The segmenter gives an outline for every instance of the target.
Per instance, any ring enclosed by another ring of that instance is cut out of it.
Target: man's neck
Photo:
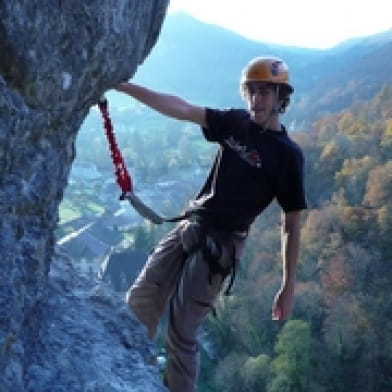
[[[279,132],[282,131],[282,127],[279,119],[276,115],[265,122],[261,123],[262,122],[258,122],[254,121],[261,127],[270,130]]]

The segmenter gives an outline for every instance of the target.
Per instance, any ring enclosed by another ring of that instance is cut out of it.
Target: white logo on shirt
[[[248,150],[248,147],[235,140],[231,135],[229,138],[224,140],[224,141],[228,147],[229,147],[233,150],[243,159],[247,162],[253,167],[259,168],[262,166],[261,159],[258,153],[255,149]]]

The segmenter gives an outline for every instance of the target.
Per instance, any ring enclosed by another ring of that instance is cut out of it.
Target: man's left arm
[[[288,212],[283,214],[281,233],[282,257],[283,261],[282,284],[274,300],[272,312],[272,319],[279,321],[287,318],[292,308],[294,296],[294,289],[296,277],[297,259],[298,259],[300,239],[300,232],[301,210]]]

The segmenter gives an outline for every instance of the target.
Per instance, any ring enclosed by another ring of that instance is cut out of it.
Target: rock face
[[[145,354],[140,354],[144,333],[125,329],[137,327],[131,314],[105,292],[102,298],[99,290],[92,295],[80,289],[87,282],[69,270],[61,271],[67,263],[54,256],[54,231],[57,223],[59,207],[75,152],[74,146],[77,132],[90,107],[96,104],[102,94],[120,81],[131,77],[152,48],[158,36],[169,0],[118,0],[114,1],[46,0],[0,0],[0,392],[89,391],[162,391]],[[132,385],[134,381],[143,379],[144,383]],[[130,379],[133,371],[138,374],[135,379]],[[141,352],[148,352],[148,342]]]
[[[25,350],[28,360],[26,364],[24,378],[26,391],[48,392],[83,392],[121,392],[130,392],[163,391],[156,365],[154,346],[147,342],[146,331],[131,314],[122,297],[118,297],[110,288],[101,282],[93,282],[89,279],[78,276],[72,262],[63,256],[58,254],[51,266],[47,298],[44,305],[39,307],[30,320],[40,324],[40,329],[36,335],[29,335]],[[21,389],[8,389],[17,391]]]

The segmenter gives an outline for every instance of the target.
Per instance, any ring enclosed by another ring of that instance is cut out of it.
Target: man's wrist
[[[282,287],[294,287],[296,279],[295,280],[295,276],[291,276],[293,277],[284,278],[282,282]]]

